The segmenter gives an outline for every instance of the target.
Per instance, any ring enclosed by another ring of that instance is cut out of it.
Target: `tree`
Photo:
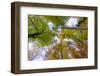
[[[50,50],[49,54],[48,59],[62,59],[71,58],[71,56],[68,55],[71,54],[72,54],[72,59],[73,58],[75,58],[88,57],[86,56],[87,52],[83,57],[83,54],[80,54],[84,52],[76,51],[75,47],[77,47],[80,51],[83,47],[83,50],[87,51],[87,45],[86,41],[88,40],[87,37],[88,36],[87,29],[87,18],[85,17],[77,17],[75,18],[79,18],[77,27],[78,28],[74,27],[66,27],[65,24],[71,17],[67,16],[45,16],[33,15],[29,15],[28,18],[28,36],[29,40],[36,41],[37,41],[41,44],[38,45],[41,47],[52,45],[54,43],[54,39],[56,35],[60,40],[60,43],[50,49],[48,50]],[[74,48],[69,48],[69,46],[70,39],[74,40],[76,44]],[[64,39],[68,39],[69,41],[65,42],[64,41],[63,43]],[[73,51],[70,51],[71,50]]]

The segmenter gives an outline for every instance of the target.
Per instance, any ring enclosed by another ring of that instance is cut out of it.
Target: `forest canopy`
[[[87,47],[88,38],[87,40],[88,36],[88,19],[87,17],[83,17],[67,16],[50,16],[34,15],[28,15],[28,37],[29,43],[32,42],[30,43],[34,44],[35,41],[35,48],[34,45],[32,45],[33,50],[29,48],[28,59],[31,60],[37,59],[40,58],[39,54],[42,54],[42,51],[46,51],[44,56],[43,60],[62,59],[79,58],[85,58],[89,57],[87,55],[87,51],[88,45]],[[34,50],[36,47],[36,45],[38,49],[39,47],[39,49]],[[42,50],[40,49],[41,47],[42,49]]]

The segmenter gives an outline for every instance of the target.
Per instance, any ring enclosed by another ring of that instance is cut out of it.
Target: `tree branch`
[[[35,33],[33,34],[29,34],[28,37],[32,37],[35,38],[43,33]]]

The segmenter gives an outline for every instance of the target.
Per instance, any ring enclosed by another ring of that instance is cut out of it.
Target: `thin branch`
[[[43,33],[35,33],[33,34],[29,34],[28,37],[32,37],[35,38]]]
[[[70,28],[72,27],[62,27],[62,29],[68,29],[79,30],[88,30],[88,28],[84,28],[74,27]]]

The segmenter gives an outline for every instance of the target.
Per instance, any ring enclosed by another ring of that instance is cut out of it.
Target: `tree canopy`
[[[57,46],[53,47],[52,51],[53,50],[57,50],[60,52],[54,51],[54,53],[50,53],[49,59],[50,57],[50,59],[54,58],[52,59],[56,59],[58,58],[59,60],[58,54],[61,54],[63,58],[68,58],[68,55],[64,55],[67,49],[68,50],[72,50],[73,48],[70,49],[66,48],[66,44],[67,45],[68,48],[70,43],[70,42],[63,43],[63,42],[65,39],[70,40],[76,41],[75,42],[77,46],[77,48],[81,48],[78,50],[85,50],[87,51],[88,30],[88,21],[87,17],[76,17],[72,16],[74,17],[66,16],[50,16],[34,15],[28,15],[28,37],[29,41],[35,41],[39,42],[39,45],[38,46],[42,47],[51,45],[52,44],[55,42],[55,37],[58,37],[60,41],[60,42]],[[73,56],[76,57],[82,57],[79,55],[82,55],[78,52],[74,51],[71,51],[73,52],[67,51],[67,53],[73,53]],[[69,24],[69,26],[67,26],[67,25],[70,20],[70,23],[72,23],[71,20],[72,17],[74,23],[73,24]],[[85,57],[87,57],[86,55]],[[71,26],[72,25],[74,26]]]

